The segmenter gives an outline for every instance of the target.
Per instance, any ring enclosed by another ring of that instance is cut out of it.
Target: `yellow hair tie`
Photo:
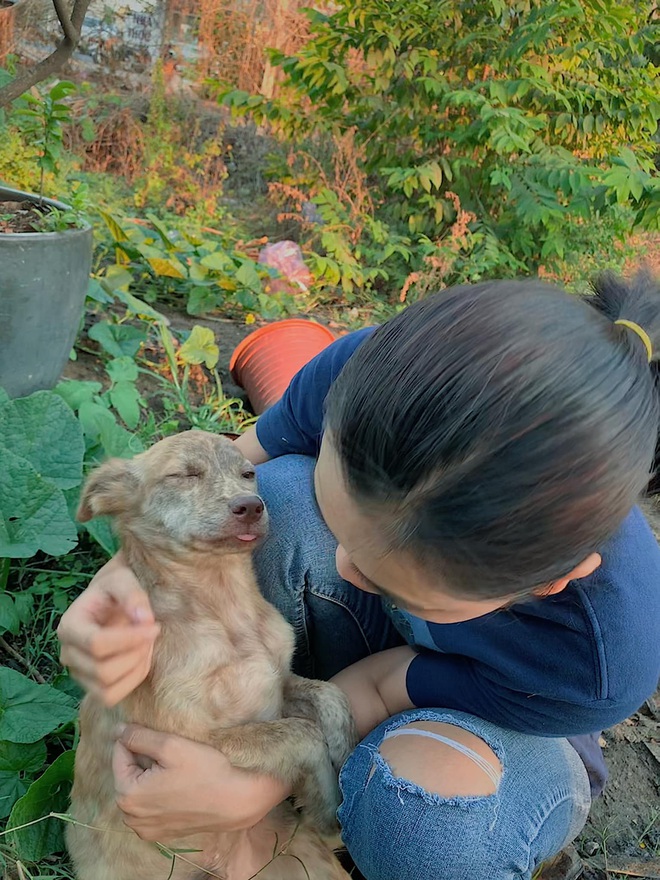
[[[614,324],[623,326],[633,331],[642,341],[646,349],[649,363],[653,360],[653,348],[651,339],[647,332],[638,324],[632,321],[625,319],[619,319],[613,322]]]

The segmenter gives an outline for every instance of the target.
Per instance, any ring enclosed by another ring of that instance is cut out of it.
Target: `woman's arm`
[[[236,445],[244,456],[254,465],[258,465],[269,461],[271,457],[262,446],[257,437],[256,426],[252,425],[247,431],[234,441]]]
[[[408,668],[416,654],[409,646],[401,646],[372,655],[356,663],[334,676],[332,681],[344,691],[349,699],[358,730],[360,740],[386,719],[413,706],[406,688],[406,679]]]

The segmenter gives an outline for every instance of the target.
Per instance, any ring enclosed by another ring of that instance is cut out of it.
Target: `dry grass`
[[[301,0],[198,0],[174,0],[175,11],[170,13],[170,39],[176,41],[178,37],[176,30],[193,22],[198,35],[200,54],[196,73],[200,80],[211,77],[230,84],[237,88],[255,93],[259,91],[272,95],[280,75],[268,63],[266,48],[272,48],[288,53],[295,52],[305,41],[308,33],[306,17],[300,13],[301,7],[309,5]]]

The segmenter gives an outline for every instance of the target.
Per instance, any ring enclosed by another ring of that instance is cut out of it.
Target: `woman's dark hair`
[[[346,364],[327,399],[326,425],[342,463],[349,491],[363,510],[380,519],[391,547],[405,551],[415,562],[441,579],[458,595],[497,597],[526,594],[566,575],[614,534],[650,480],[658,432],[659,402],[644,340],[631,328],[614,323],[618,318],[637,323],[651,339],[654,353],[660,352],[660,289],[649,275],[639,274],[631,283],[607,274],[595,283],[593,294],[583,299],[536,280],[500,281],[448,289],[411,306],[375,331]]]

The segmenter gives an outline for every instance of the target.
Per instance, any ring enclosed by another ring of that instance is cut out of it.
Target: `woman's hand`
[[[155,640],[159,632],[148,598],[120,553],[107,563],[95,576],[88,587],[73,603],[63,616],[58,629],[58,636],[62,645],[60,659],[62,664],[69,667],[72,676],[90,693],[107,706],[114,706],[144,681],[150,670]]]
[[[275,778],[233,768],[222,753],[209,746],[135,725],[128,725],[120,731],[114,750],[113,765],[117,802],[125,823],[144,840],[161,842],[197,833],[239,830],[252,827],[291,793],[285,784]],[[144,769],[146,757],[153,763],[149,769]]]

